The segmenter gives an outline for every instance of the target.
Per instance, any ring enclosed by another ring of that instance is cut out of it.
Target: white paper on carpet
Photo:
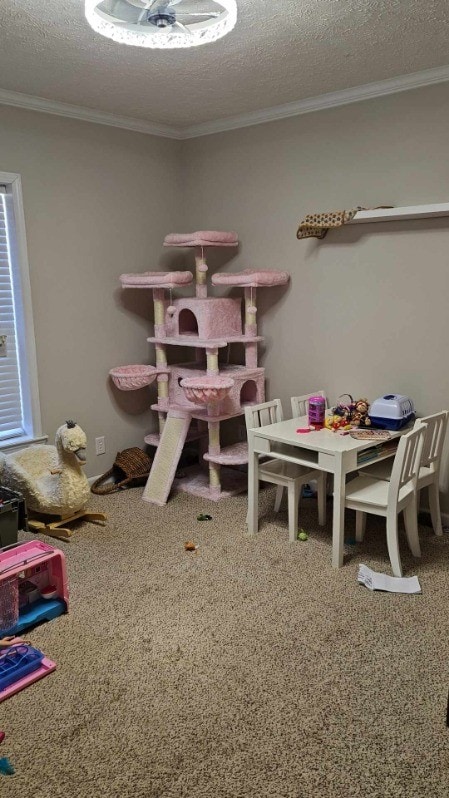
[[[421,593],[421,588],[417,577],[393,577],[374,571],[364,564],[359,565],[358,581],[372,591],[377,590],[398,593],[414,594]]]

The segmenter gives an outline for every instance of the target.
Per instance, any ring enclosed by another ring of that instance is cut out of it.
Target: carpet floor
[[[261,528],[257,538],[244,537],[245,495],[213,504],[179,492],[163,509],[141,502],[141,487],[107,497],[92,497],[91,506],[109,514],[106,528],[81,523],[69,544],[43,538],[65,551],[71,592],[70,613],[36,628],[26,636],[58,664],[56,672],[0,705],[0,726],[7,734],[0,756],[8,756],[17,771],[13,777],[0,777],[1,796],[46,798],[335,798],[446,798],[449,794],[449,730],[445,725],[449,672],[449,534],[437,539],[429,527],[420,527],[423,559],[414,561],[401,537],[405,575],[418,574],[423,595],[373,593],[356,583],[359,562],[390,574],[383,521],[369,518],[365,542],[346,546],[344,568],[331,569],[331,529],[317,527],[315,500],[303,499],[300,522],[311,533],[307,542],[288,544],[286,507],[276,517],[272,488],[261,492]],[[354,537],[354,515],[347,512],[347,534]],[[195,554],[183,550],[188,539],[199,545]],[[197,522],[198,512],[210,513],[212,521]]]

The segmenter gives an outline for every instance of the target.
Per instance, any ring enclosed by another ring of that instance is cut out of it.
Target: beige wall
[[[445,366],[448,335],[449,219],[352,227],[330,233],[324,241],[296,241],[297,223],[306,212],[362,205],[431,203],[448,201],[447,131],[449,127],[449,84],[438,86],[181,143],[8,107],[0,107],[0,170],[22,174],[30,264],[43,427],[51,438],[60,422],[73,415],[85,427],[90,443],[88,475],[104,472],[120,448],[142,444],[143,434],[154,427],[155,418],[147,406],[153,388],[133,394],[111,390],[107,374],[112,365],[153,361],[146,338],[153,326],[150,296],[119,290],[119,273],[175,266],[177,261],[161,247],[164,234],[175,229],[221,228],[239,231],[241,250],[210,253],[211,269],[285,268],[293,275],[289,288],[259,291],[259,321],[265,340],[260,359],[267,370],[267,397],[281,396],[287,411],[289,396],[324,386],[333,402],[343,392],[374,398],[389,390],[411,395],[420,415],[449,406],[449,372]],[[96,458],[92,439],[105,434],[108,454]],[[448,492],[447,457],[441,485]]]
[[[173,141],[23,110],[0,107],[0,170],[21,174],[29,255],[43,429],[52,441],[56,428],[67,418],[73,417],[85,428],[89,441],[87,475],[104,473],[120,448],[142,444],[143,434],[154,428],[154,416],[148,409],[151,388],[131,394],[111,389],[107,373],[112,366],[153,361],[146,337],[152,333],[152,300],[148,292],[121,292],[118,279],[120,273],[161,268],[166,260],[162,247],[163,235],[180,226],[179,177],[179,144]],[[96,457],[93,438],[105,435],[107,455]]]
[[[325,240],[298,241],[295,236],[299,220],[308,212],[385,204],[400,206],[449,201],[449,83],[281,121],[184,142],[182,158],[186,228],[237,229],[242,244],[238,255],[223,266],[233,271],[246,267],[287,269],[292,275],[289,289],[260,290],[260,326],[266,342],[261,364],[267,368],[267,397],[281,397],[287,411],[290,396],[325,387],[332,402],[343,392],[372,399],[388,391],[411,395],[421,415],[449,407],[449,375],[447,352],[449,340],[449,218],[351,227],[329,233]],[[442,477],[443,491],[448,492],[447,462]],[[449,495],[444,504],[449,510]]]

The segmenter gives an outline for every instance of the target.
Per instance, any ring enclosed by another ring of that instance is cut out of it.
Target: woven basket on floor
[[[112,493],[126,486],[133,487],[143,483],[147,478],[151,468],[152,462],[149,456],[142,450],[137,447],[132,447],[118,452],[112,468],[94,482],[91,487],[91,491],[96,494],[107,494]],[[113,481],[106,484],[102,484],[112,477]]]

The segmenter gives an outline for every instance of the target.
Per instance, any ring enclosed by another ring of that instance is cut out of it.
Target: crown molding
[[[0,105],[7,105],[124,129],[145,134],[179,140],[186,140],[279,120],[304,114],[336,107],[444,82],[449,81],[449,65],[439,67],[329,93],[261,110],[183,128],[179,128],[135,118],[122,116],[21,93],[0,89]]]
[[[174,139],[179,139],[183,138],[181,131],[176,128],[157,123],[130,117],[125,117],[84,107],[16,92],[0,89],[0,105],[7,105],[41,112],[128,130],[145,134]]]
[[[340,106],[439,83],[449,81],[449,65],[440,67],[354,87],[313,97],[282,105],[189,127],[183,129],[181,138],[189,139],[256,125]]]

